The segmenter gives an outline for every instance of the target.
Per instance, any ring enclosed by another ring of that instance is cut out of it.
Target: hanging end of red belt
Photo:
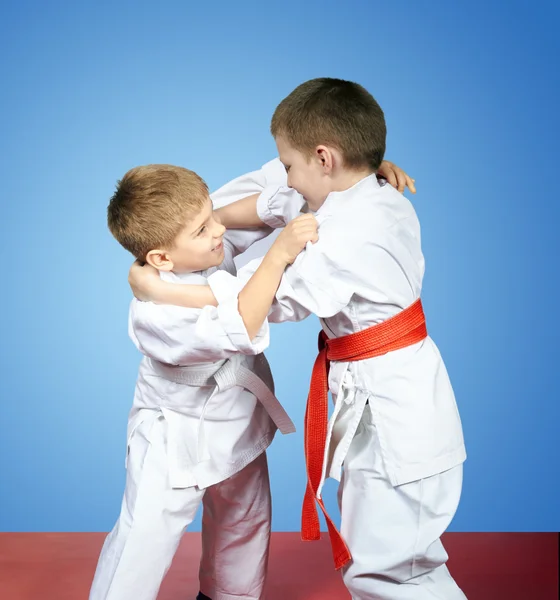
[[[317,509],[317,503],[321,507],[326,519],[335,569],[339,570],[349,563],[352,558],[349,550],[340,533],[328,515],[326,511],[322,500],[318,499],[316,500],[310,486],[307,487],[303,505],[302,518],[301,537],[302,541],[317,541],[321,539],[319,515]]]
[[[335,568],[337,570],[338,570],[345,566],[352,558],[349,550],[341,534],[324,510],[328,529]]]
[[[351,555],[347,548],[343,551],[338,554],[333,553],[333,557],[336,570],[339,570],[347,565],[352,559]]]

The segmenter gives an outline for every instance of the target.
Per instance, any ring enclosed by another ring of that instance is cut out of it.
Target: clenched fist
[[[310,214],[306,214],[297,217],[288,223],[275,241],[270,250],[276,253],[287,264],[292,264],[308,242],[315,243],[318,239],[318,224],[314,216]]]

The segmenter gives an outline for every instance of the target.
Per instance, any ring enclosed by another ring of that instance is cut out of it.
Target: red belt
[[[319,518],[315,501],[319,505],[326,519],[336,569],[343,567],[352,557],[341,535],[328,515],[322,500],[317,498],[318,487],[321,481],[327,434],[328,416],[328,373],[331,360],[344,362],[362,360],[385,354],[418,343],[427,337],[427,330],[421,300],[419,299],[410,306],[394,316],[365,330],[338,338],[328,339],[323,330],[319,335],[319,353],[314,364],[304,423],[304,439],[308,481],[302,511],[302,539],[306,541],[320,540]]]

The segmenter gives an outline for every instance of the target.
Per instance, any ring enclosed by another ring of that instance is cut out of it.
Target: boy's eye
[[[198,236],[199,236],[206,230],[206,226],[203,226],[199,231],[197,235]]]

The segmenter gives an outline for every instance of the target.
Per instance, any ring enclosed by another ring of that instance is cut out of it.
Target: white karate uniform
[[[340,480],[341,532],[354,558],[344,572],[344,580],[354,600],[463,599],[464,595],[445,568],[446,554],[439,539],[456,513],[462,482],[462,464],[466,457],[461,423],[447,371],[435,343],[429,337],[420,343],[382,356],[355,362],[331,362],[329,385],[335,403],[329,426],[320,493],[326,476]],[[269,316],[269,322],[297,321],[315,313],[329,339],[361,331],[396,314],[420,298],[424,267],[418,219],[410,202],[390,185],[381,185],[373,174],[344,192],[331,193],[315,215],[319,224],[319,241],[309,246],[285,272]],[[266,224],[279,228],[307,208],[300,194],[275,182],[264,189],[258,201],[258,214]],[[254,260],[240,271],[240,278],[247,279],[259,264]],[[267,172],[275,169],[279,179],[283,166],[276,160],[264,166]]]
[[[268,558],[271,518],[270,490],[265,450],[271,443],[278,425],[285,434],[296,429],[273,395],[273,381],[267,361],[261,353],[269,344],[269,327],[266,321],[251,342],[236,306],[241,285],[235,276],[234,256],[270,231],[254,230],[227,232],[224,238],[225,259],[221,266],[202,273],[180,275],[161,273],[163,279],[177,283],[209,283],[220,305],[199,310],[132,301],[129,320],[129,335],[143,354],[128,426],[127,477],[120,518],[105,542],[90,593],[90,600],[154,600],[186,527],[191,523],[201,502],[204,508],[202,527],[203,554],[200,566],[200,590],[214,600],[257,600],[262,598]],[[215,207],[259,191],[245,187],[246,178],[238,178],[213,194]]]

